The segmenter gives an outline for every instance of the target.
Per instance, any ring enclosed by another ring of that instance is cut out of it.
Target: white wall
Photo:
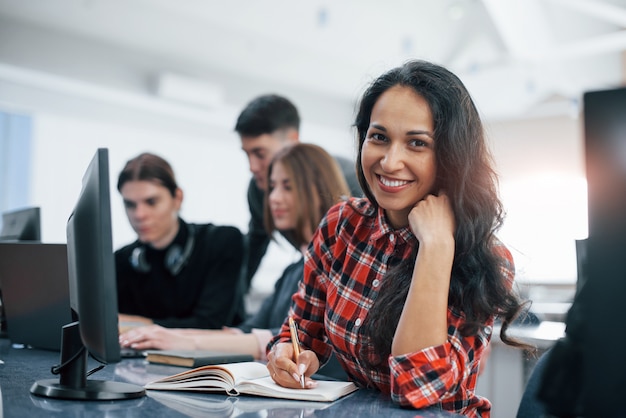
[[[65,224],[80,191],[82,176],[96,149],[104,147],[109,149],[109,156],[114,249],[136,239],[124,213],[122,200],[116,190],[117,176],[127,160],[144,151],[156,153],[165,157],[174,168],[178,182],[185,194],[181,215],[186,221],[234,225],[245,232],[250,218],[246,197],[247,188],[250,176],[245,155],[240,148],[239,138],[231,129],[214,125],[211,137],[176,133],[147,126],[142,128],[84,118],[80,119],[53,113],[34,111],[33,124],[31,204],[42,207],[42,239],[47,242],[65,242]],[[263,291],[269,290],[286,265],[293,261],[295,250],[280,239],[271,246],[255,285]],[[303,139],[309,137],[333,152],[350,156],[341,143],[350,143],[349,135],[330,128],[304,124],[302,131]]]
[[[234,225],[246,232],[249,215],[245,193],[249,178],[245,156],[239,147],[239,139],[231,132],[223,132],[216,128],[214,138],[175,135],[169,132],[110,124],[89,120],[81,120],[49,114],[37,114],[34,118],[33,169],[31,198],[32,204],[42,207],[42,236],[45,242],[65,242],[65,224],[80,191],[82,176],[96,149],[103,146],[109,149],[113,234],[114,249],[137,238],[126,219],[121,198],[115,189],[117,175],[127,160],[143,151],[149,151],[162,155],[170,161],[185,195],[181,214],[187,221]],[[293,250],[287,245],[278,246],[273,245],[254,286],[266,292],[287,263],[291,261]]]
[[[109,147],[112,182],[126,160],[144,150],[160,153],[172,163],[186,194],[182,215],[190,221],[232,224],[246,230],[249,217],[245,200],[246,185],[249,178],[245,157],[232,130],[237,114],[247,101],[261,93],[274,92],[288,96],[298,105],[303,120],[302,137],[304,141],[318,143],[333,153],[351,157],[355,155],[351,126],[355,104],[275,83],[263,83],[229,74],[212,73],[200,68],[187,68],[186,63],[160,59],[142,51],[132,51],[38,27],[2,21],[0,27],[0,67],[0,109],[34,115],[32,204],[42,206],[44,240],[54,242],[65,241],[64,225],[80,187],[80,179],[96,147]],[[574,239],[586,237],[586,198],[580,123],[574,103],[572,109],[539,118],[511,121],[485,121],[501,178],[501,191],[508,217],[500,236],[515,254],[520,280],[572,283],[575,279]],[[201,75],[223,90],[222,102],[213,107],[195,107],[158,98],[151,83],[158,72],[164,70]],[[124,216],[118,194],[113,192],[114,244],[118,246],[133,239],[133,235]]]
[[[120,197],[115,190],[116,177],[126,160],[145,150],[163,155],[170,161],[185,192],[182,216],[191,221],[234,225],[245,231],[249,217],[245,195],[249,174],[245,157],[236,134],[224,126],[214,126],[210,136],[175,133],[168,130],[131,126],[37,111],[34,117],[32,204],[41,206],[44,220],[42,233],[45,241],[60,242],[65,241],[65,222],[80,188],[81,176],[96,148],[109,147],[115,248],[133,240],[134,234],[127,222]],[[574,239],[586,237],[586,194],[579,119],[567,117],[487,123],[501,180],[501,194],[508,214],[500,236],[511,249],[516,259],[519,280],[564,283],[571,283],[577,278]],[[319,143],[336,154],[353,156],[351,132],[306,124],[303,128],[303,138]],[[271,273],[276,278],[284,265],[278,260],[283,256],[274,248],[269,259]],[[285,251],[292,251],[287,245]]]
[[[235,74],[222,74],[188,66],[185,62],[159,58],[144,51],[129,50],[90,39],[74,37],[58,31],[0,18],[0,110],[31,115],[33,119],[33,169],[30,204],[42,207],[42,239],[47,242],[65,242],[65,223],[80,190],[82,176],[97,147],[109,147],[112,196],[113,240],[115,248],[135,238],[123,212],[122,202],[115,190],[116,178],[125,161],[142,151],[159,153],[171,162],[185,195],[181,216],[190,221],[235,225],[245,232],[249,218],[246,197],[246,190],[250,175],[245,157],[233,129],[238,113],[248,101],[260,94],[271,92],[286,95],[297,104],[303,120],[301,135],[303,141],[318,143],[335,155],[354,156],[351,125],[352,104],[279,84],[263,83],[239,77]],[[154,78],[164,71],[210,79],[221,92],[221,101],[210,107],[195,106],[158,97],[155,92]],[[267,291],[288,263],[293,262],[294,250],[280,239],[278,244],[272,244],[253,284]]]
[[[116,247],[135,239],[135,235],[129,225],[123,210],[122,201],[115,188],[117,176],[127,160],[144,151],[154,152],[166,158],[173,166],[179,183],[185,193],[181,215],[188,221],[226,223],[246,229],[247,212],[245,194],[247,180],[245,155],[239,150],[237,138],[221,133],[212,138],[178,136],[171,133],[109,124],[100,122],[67,118],[45,114],[34,117],[35,140],[33,157],[34,179],[32,198],[34,204],[41,205],[46,219],[42,233],[46,240],[63,240],[65,234],[64,221],[70,212],[81,186],[81,177],[96,149],[102,147],[109,148],[114,243]]]
[[[488,123],[487,132],[493,143],[493,148],[501,183],[501,195],[508,215],[500,235],[512,251],[516,259],[517,279],[523,281],[554,283],[574,283],[577,275],[576,268],[575,239],[587,238],[587,201],[582,128],[577,108],[573,108],[569,114],[523,120],[495,121]]]

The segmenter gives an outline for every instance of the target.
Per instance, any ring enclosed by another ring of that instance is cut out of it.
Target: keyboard
[[[144,351],[132,349],[133,348],[124,347],[120,347],[120,356],[122,359],[133,358],[144,358],[146,357],[146,353]]]

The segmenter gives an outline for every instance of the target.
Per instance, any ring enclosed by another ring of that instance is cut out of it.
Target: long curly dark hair
[[[507,261],[493,251],[496,241],[495,232],[501,227],[503,220],[503,208],[497,192],[497,176],[493,168],[492,159],[486,143],[481,119],[468,91],[458,77],[443,67],[425,61],[415,60],[387,72],[376,79],[363,94],[355,121],[358,138],[357,176],[365,195],[375,207],[379,206],[366,181],[360,161],[373,107],[380,96],[390,88],[398,85],[409,87],[426,100],[432,113],[437,167],[436,190],[445,190],[451,201],[456,219],[455,252],[449,294],[448,306],[466,317],[466,325],[459,331],[466,336],[474,334],[494,315],[502,320],[501,339],[509,345],[527,348],[531,347],[506,336],[507,326],[524,310],[525,305],[502,275],[501,269]],[[416,247],[411,256],[389,270],[364,326],[382,360],[390,353],[391,344],[408,292],[418,248]]]

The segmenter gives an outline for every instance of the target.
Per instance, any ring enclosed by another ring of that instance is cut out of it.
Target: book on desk
[[[217,365],[204,366],[189,370],[153,381],[143,386],[148,390],[186,391],[193,392],[208,392],[225,393],[231,396],[237,396],[242,394],[285,399],[322,402],[332,402],[357,390],[353,382],[337,381],[317,381],[317,387],[306,389],[295,389],[287,388],[277,385],[271,378],[265,365],[258,362],[240,362]]]
[[[151,363],[171,365],[185,367],[195,368],[207,365],[211,365],[242,362],[250,362],[254,360],[253,356],[248,354],[243,354],[223,352],[208,350],[147,350],[145,352],[147,361]]]

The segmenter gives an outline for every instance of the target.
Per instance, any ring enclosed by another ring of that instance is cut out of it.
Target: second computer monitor
[[[41,219],[39,207],[28,207],[26,208],[3,212],[2,217],[2,228],[0,232],[0,241],[41,241]]]

